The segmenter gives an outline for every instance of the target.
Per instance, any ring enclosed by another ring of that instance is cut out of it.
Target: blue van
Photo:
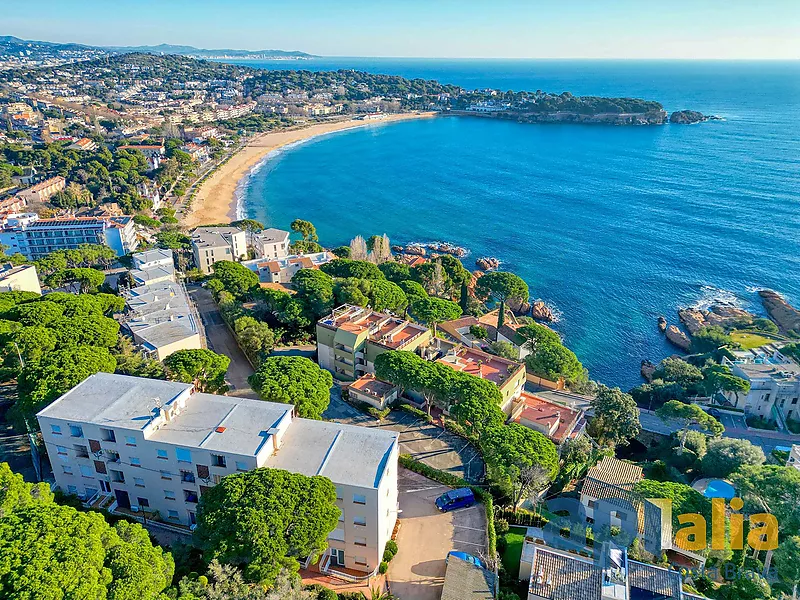
[[[459,508],[472,506],[475,502],[474,494],[470,488],[460,488],[447,492],[436,499],[435,504],[440,511],[445,512]]]

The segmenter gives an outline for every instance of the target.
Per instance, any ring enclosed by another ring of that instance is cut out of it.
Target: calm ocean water
[[[528,282],[533,298],[543,298],[561,314],[556,327],[596,380],[626,388],[638,384],[641,359],[659,360],[675,351],[658,332],[655,319],[662,314],[675,323],[677,308],[723,298],[760,311],[755,289],[769,286],[800,304],[800,63],[541,61],[475,61],[336,58],[296,62],[241,63],[272,68],[351,68],[441,80],[467,86],[643,97],[661,101],[669,111],[688,108],[722,116],[727,120],[696,125],[631,128],[518,124],[470,118],[446,118],[370,127],[323,137],[282,152],[254,173],[243,196],[247,215],[284,228],[296,217],[313,220],[325,245],[344,244],[355,235],[387,234],[396,242],[445,240],[470,248],[469,269],[480,255],[493,255]]]

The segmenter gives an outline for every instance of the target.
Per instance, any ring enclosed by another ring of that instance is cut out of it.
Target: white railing
[[[349,582],[353,583],[357,583],[367,581],[373,577],[377,574],[377,568],[370,573],[366,575],[362,576],[357,576],[341,572],[329,567],[326,573],[331,576]]]

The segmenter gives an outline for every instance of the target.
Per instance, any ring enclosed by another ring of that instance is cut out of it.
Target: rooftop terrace
[[[437,361],[451,367],[456,370],[480,377],[501,386],[519,370],[525,368],[522,364],[472,348],[460,346],[450,351]]]
[[[319,321],[320,325],[336,330],[341,329],[358,336],[366,333],[369,340],[390,349],[401,349],[407,344],[421,335],[429,331],[426,327],[411,322],[388,314],[376,312],[370,309],[356,306],[345,305],[336,309],[328,316]]]

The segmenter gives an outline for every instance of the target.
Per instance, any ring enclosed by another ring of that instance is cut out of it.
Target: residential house
[[[581,490],[580,501],[583,505],[588,519],[592,523],[594,519],[594,508],[598,500],[620,498],[617,494],[619,490],[632,492],[636,484],[643,479],[643,469],[637,465],[620,460],[613,457],[604,457],[600,462],[589,470],[586,476]]]
[[[162,281],[139,286],[123,292],[127,308],[122,325],[145,354],[160,361],[176,351],[186,349],[201,349],[203,345],[202,332],[199,318],[182,285],[169,280]],[[163,267],[155,267],[156,272]]]
[[[274,228],[268,228],[256,233],[252,234],[251,239],[256,258],[265,259],[275,259],[288,257],[288,251],[290,243],[289,238],[291,234],[287,231],[281,230]]]
[[[193,253],[196,267],[205,274],[211,273],[213,264],[222,260],[237,261],[247,257],[246,232],[235,227],[199,227],[192,232],[191,236]]]
[[[187,153],[194,161],[202,163],[207,161],[209,158],[209,154],[208,147],[206,146],[199,145],[193,142],[190,142],[181,147],[181,150]]]
[[[374,373],[374,361],[381,353],[391,350],[402,350],[413,351],[430,343],[433,335],[428,328],[394,316],[358,306],[344,305],[337,308],[329,315],[321,319],[316,325],[318,360],[320,366],[332,372],[337,379],[353,381],[365,373]]]
[[[65,189],[66,185],[66,181],[64,177],[60,176],[56,176],[40,182],[28,188],[18,192],[17,196],[27,202],[37,202],[42,203],[46,202],[54,195],[58,192]]]
[[[513,402],[518,398],[523,391],[526,379],[526,372],[523,364],[462,345],[455,345],[444,353],[437,361],[456,370],[470,374],[492,382],[499,388],[502,398],[501,408],[507,415],[511,414]]]
[[[531,351],[526,347],[525,341],[516,331],[525,324],[518,322],[512,311],[506,311],[506,321],[498,330],[499,308],[479,317],[468,315],[458,319],[441,323],[438,328],[444,332],[449,339],[473,348],[484,349],[492,342],[506,342],[511,344],[515,351],[517,360],[523,360]],[[471,332],[472,327],[482,327],[487,334],[486,338],[477,338]]]
[[[65,148],[69,150],[90,151],[94,151],[98,148],[98,144],[89,138],[80,138]]]
[[[27,291],[42,295],[40,284],[35,265],[23,265],[15,266],[10,263],[0,265],[0,292],[17,291]]]
[[[569,439],[580,436],[584,431],[586,422],[583,410],[571,408],[567,406],[550,401],[540,396],[523,391],[514,403],[511,416],[512,421],[542,433],[559,446]]]
[[[729,367],[733,374],[750,382],[750,390],[746,393],[736,393],[730,392],[726,394],[727,405],[764,418],[775,421],[784,428],[786,420],[800,421],[800,365],[790,358],[781,353],[780,349],[774,346],[768,346],[758,349],[734,352],[734,360],[723,357],[723,364]]]
[[[398,398],[400,394],[399,387],[378,379],[372,373],[366,373],[348,386],[347,391],[351,399],[369,404],[380,410],[384,409]]]
[[[190,384],[103,373],[96,373],[83,381],[37,414],[58,489],[88,500],[98,496],[114,497],[112,508],[159,515],[165,521],[189,527],[197,522],[197,504],[204,494],[225,476],[266,467],[330,479],[336,487],[340,516],[338,526],[328,537],[328,547],[319,564],[324,572],[340,566],[366,573],[376,572],[386,543],[391,537],[398,514],[397,468],[398,433],[385,430],[298,418],[292,405],[200,393]]]
[[[152,171],[158,168],[163,160],[165,155],[165,148],[162,143],[161,145],[126,145],[118,146],[117,150],[138,150],[144,154],[148,164],[148,170]]]
[[[683,592],[683,579],[679,571],[629,559],[626,549],[605,545],[599,551],[603,553],[598,561],[545,546],[528,539],[524,543],[520,564],[519,577],[521,581],[529,580],[527,600],[694,600],[702,597]]]
[[[18,196],[10,196],[1,200],[0,201],[0,213],[19,213],[23,211],[27,205],[27,201],[23,198]]]
[[[173,252],[169,249],[161,249],[160,248],[134,254],[132,255],[133,263],[133,268],[129,273],[135,287],[167,281],[175,282],[175,272]]]
[[[485,569],[480,566],[456,556],[448,556],[444,582],[442,590],[441,600],[493,600],[496,596],[498,589],[498,579],[494,572]]]
[[[285,284],[291,282],[295,274],[302,269],[317,269],[322,265],[333,260],[334,256],[329,251],[311,254],[299,255],[293,255],[275,259],[258,259],[250,261],[244,261],[242,264],[258,274],[261,283],[278,283]]]

